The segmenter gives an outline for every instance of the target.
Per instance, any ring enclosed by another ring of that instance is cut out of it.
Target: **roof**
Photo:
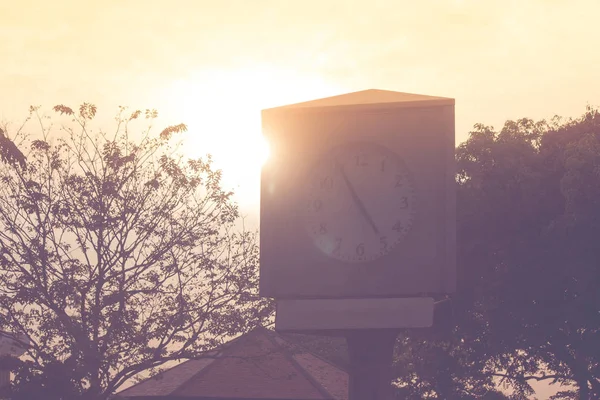
[[[273,331],[263,328],[259,328],[229,343],[220,354],[214,357],[186,361],[155,376],[119,392],[117,396],[131,399],[171,397],[182,397],[201,399],[274,399],[317,400],[324,399],[347,400],[348,374],[341,368],[309,351],[303,346],[293,341],[291,337],[280,335]]]
[[[283,106],[269,109],[263,111],[267,112],[276,111],[292,111],[313,109],[334,108],[387,108],[410,107],[422,107],[448,105],[454,105],[454,99],[450,98],[383,90],[374,89],[360,91],[293,104]]]
[[[0,331],[0,354],[7,355],[11,355],[17,357],[25,353],[30,342],[28,336],[24,334],[16,334],[4,331]]]

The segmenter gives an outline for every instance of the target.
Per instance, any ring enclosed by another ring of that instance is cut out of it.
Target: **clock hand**
[[[364,204],[360,199],[355,191],[353,186],[347,176],[343,167],[340,163],[336,161],[336,163],[340,169],[344,180],[348,188],[352,198],[358,207],[361,212],[373,229],[376,234],[380,234],[377,227],[367,210]]]

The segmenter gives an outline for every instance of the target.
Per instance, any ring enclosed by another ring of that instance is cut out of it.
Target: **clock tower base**
[[[388,329],[425,328],[433,326],[434,300],[430,297],[419,297],[417,298],[368,298],[346,299],[277,299],[277,308],[275,324],[275,329],[282,332],[333,331],[361,329]]]
[[[348,400],[390,400],[394,399],[393,389],[391,385],[392,375],[392,366],[394,346],[399,330],[356,330],[345,333],[350,363],[349,371]]]

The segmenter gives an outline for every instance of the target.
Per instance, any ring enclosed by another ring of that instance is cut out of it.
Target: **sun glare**
[[[264,165],[269,158],[270,154],[270,148],[269,143],[264,136],[261,136],[257,144],[257,160],[261,166]]]
[[[337,94],[339,90],[318,77],[304,77],[288,72],[262,67],[234,70],[205,71],[173,83],[167,91],[165,98],[169,100],[168,115],[179,118],[188,125],[188,131],[183,139],[185,155],[194,158],[203,156],[209,153],[213,156],[216,167],[223,170],[223,184],[234,190],[240,203],[248,205],[257,205],[259,201],[260,175],[261,167],[269,157],[269,146],[261,131],[261,109]]]

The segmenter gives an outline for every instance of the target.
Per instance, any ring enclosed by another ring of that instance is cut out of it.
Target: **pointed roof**
[[[283,106],[264,110],[262,112],[285,111],[296,111],[313,109],[353,108],[389,108],[412,107],[424,107],[448,105],[454,105],[454,99],[450,98],[407,93],[385,90],[371,89],[360,91],[293,104]]]
[[[345,371],[279,334],[263,328],[259,328],[229,343],[219,354],[212,357],[186,361],[156,376],[145,380],[118,393],[118,397],[134,400],[143,398],[190,397],[197,399],[286,399],[321,400],[325,399],[338,400],[347,400],[348,375]]]

